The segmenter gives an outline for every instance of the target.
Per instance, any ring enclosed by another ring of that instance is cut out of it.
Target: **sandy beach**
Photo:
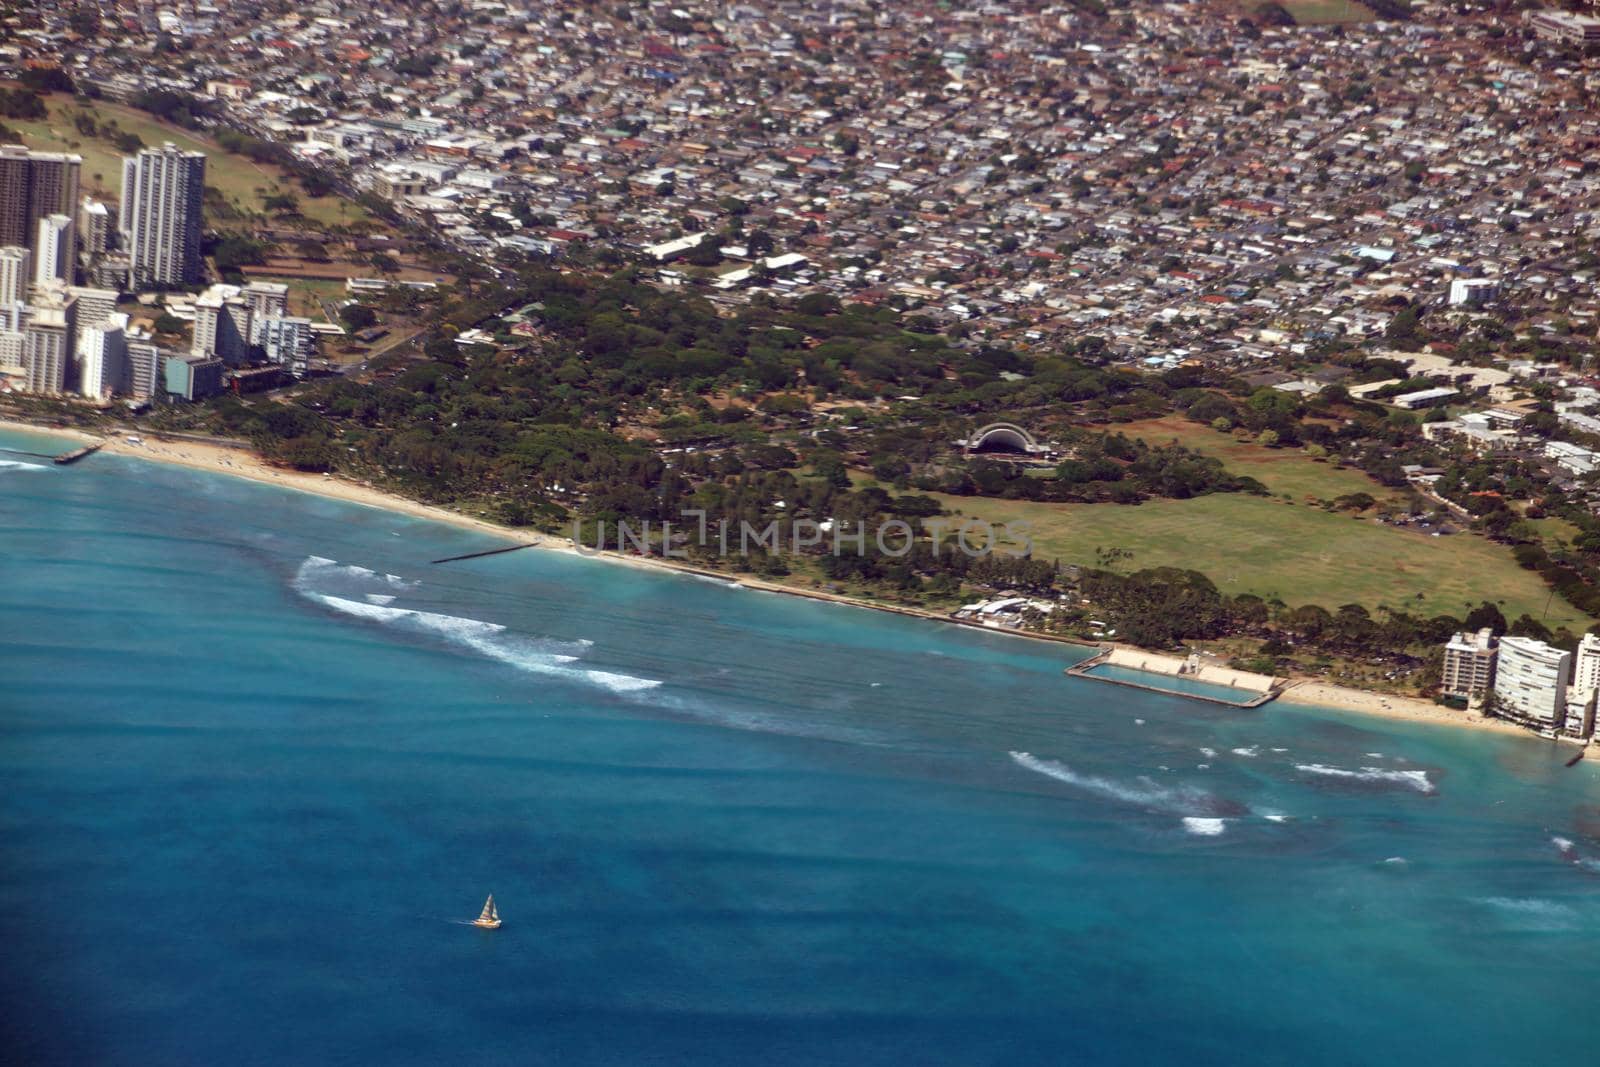
[[[204,442],[155,436],[144,430],[106,438],[74,429],[43,426],[0,418],[0,428],[58,436],[82,443],[102,443],[102,451],[239,477],[456,526],[546,550],[578,553],[571,540],[503,526],[444,508],[423,504],[362,484],[335,477],[283,469],[268,464],[246,447],[232,448]],[[1394,719],[1484,730],[1538,740],[1537,735],[1510,723],[1485,718],[1474,712],[1446,707],[1420,698],[1353,689],[1310,679],[1293,680],[1276,701],[1322,707]],[[1069,644],[1078,647],[1116,647],[1140,652],[1135,646],[1115,645],[964,623],[925,609],[875,603],[840,594],[799,588],[746,576],[721,573],[674,561],[609,552],[584,552],[585,556],[637,567],[709,577],[747,588],[891,613],[1029,639]]]
[[[1509,722],[1486,718],[1476,712],[1443,706],[1421,698],[1359,690],[1307,679],[1294,682],[1279,695],[1276,701],[1311,706],[1318,706],[1395,719],[1470,728],[1514,735],[1529,739],[1540,740],[1537,734]]]

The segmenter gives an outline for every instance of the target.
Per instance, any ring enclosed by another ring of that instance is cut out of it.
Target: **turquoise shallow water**
[[[69,469],[0,466],[0,796],[0,1036],[8,1061],[30,1063],[750,1063],[1575,1063],[1592,1059],[1600,965],[1600,773],[1549,744],[1274,705],[1251,713],[1062,676],[1072,650],[547,553],[524,552],[432,568],[424,561],[489,544],[458,530],[234,480],[101,455]],[[492,890],[507,924],[493,935],[464,926]]]

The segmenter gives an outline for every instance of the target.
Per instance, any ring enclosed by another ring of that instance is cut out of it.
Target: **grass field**
[[[1352,0],[1281,0],[1282,5],[1300,25],[1344,24],[1370,21],[1375,18],[1374,13],[1363,5]]]
[[[264,199],[281,191],[295,194],[307,221],[321,226],[350,224],[369,217],[358,204],[337,196],[309,198],[275,166],[258,164],[246,157],[226,152],[207,137],[160,121],[146,113],[104,100],[83,104],[61,93],[48,96],[49,117],[34,121],[5,120],[29,147],[39,150],[77,153],[84,158],[82,177],[85,190],[119,200],[122,155],[109,140],[84,137],[73,124],[73,114],[87,109],[101,125],[114,121],[122,131],[136,135],[148,147],[171,141],[184,149],[204,152],[208,156],[206,182],[243,213],[264,213]]]
[[[1220,459],[1231,473],[1255,478],[1276,495],[1287,494],[1298,503],[1311,498],[1328,501],[1350,493],[1365,492],[1381,502],[1395,500],[1395,494],[1359,470],[1338,468],[1332,462],[1318,462],[1297,449],[1269,449],[1250,442],[1241,442],[1229,435],[1180,417],[1174,416],[1120,425],[1114,428],[1130,437],[1138,437],[1153,445],[1176,441],[1181,445]]]
[[[288,286],[289,292],[288,297],[290,314],[304,316],[320,321],[327,317],[318,301],[318,296],[336,307],[347,297],[344,281],[340,280],[274,276],[251,272],[247,276],[252,280],[282,283]]]
[[[1217,494],[1186,500],[1155,500],[1137,506],[1044,504],[958,497],[941,497],[950,512],[992,522],[1028,520],[1036,557],[1094,566],[1098,548],[1121,548],[1133,553],[1114,567],[1124,572],[1157,566],[1176,566],[1206,573],[1224,592],[1277,596],[1290,605],[1316,603],[1330,609],[1356,602],[1372,610],[1385,605],[1413,613],[1461,615],[1484,599],[1498,603],[1509,619],[1526,612],[1550,625],[1584,629],[1591,623],[1558,597],[1551,600],[1539,577],[1517,566],[1506,549],[1470,533],[1437,538],[1303,505],[1241,494]]]

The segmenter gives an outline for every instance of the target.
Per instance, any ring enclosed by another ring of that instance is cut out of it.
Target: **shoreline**
[[[660,572],[709,578],[742,588],[900,615],[977,631],[1089,649],[1120,649],[1139,654],[1149,651],[1118,642],[1096,642],[969,623],[921,608],[875,603],[846,595],[798,588],[743,575],[725,573],[654,557],[631,556],[611,551],[581,551],[570,540],[532,531],[522,531],[441,507],[425,504],[342,478],[275,468],[261,459],[253,450],[184,439],[165,438],[140,429],[141,444],[131,443],[123,432],[106,438],[75,428],[44,426],[0,416],[0,428],[66,438],[82,443],[102,443],[101,452],[236,477],[425,520],[440,522],[542,550],[553,551]],[[1517,725],[1436,704],[1421,698],[1354,689],[1306,677],[1292,678],[1275,697],[1278,702],[1399,720],[1482,730],[1534,740],[1548,740]]]

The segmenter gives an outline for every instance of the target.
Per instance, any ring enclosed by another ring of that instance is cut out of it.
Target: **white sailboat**
[[[480,915],[471,925],[487,929],[498,929],[502,922],[495,907],[494,899],[492,893],[488,897]]]

